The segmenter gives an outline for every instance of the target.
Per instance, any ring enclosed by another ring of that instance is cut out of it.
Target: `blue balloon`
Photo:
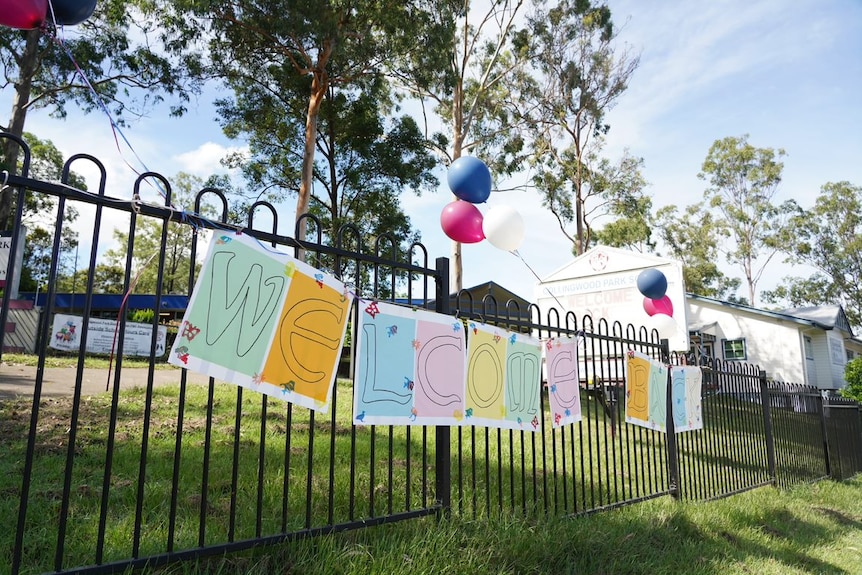
[[[70,26],[78,24],[88,19],[94,12],[96,5],[96,0],[53,0],[51,5],[53,12],[50,8],[47,12],[48,18],[53,20],[56,25],[66,25]]]
[[[492,182],[490,171],[482,161],[473,156],[461,156],[450,165],[447,175],[447,181],[451,190],[459,199],[474,203],[482,203],[487,200],[491,192]]]
[[[640,292],[646,297],[654,300],[658,300],[664,297],[667,289],[667,280],[665,275],[660,271],[653,268],[642,270],[637,278],[637,286]]]

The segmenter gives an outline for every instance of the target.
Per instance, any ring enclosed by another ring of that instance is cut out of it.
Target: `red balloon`
[[[460,200],[456,200],[448,204],[441,214],[441,226],[448,237],[455,241],[463,243],[475,243],[480,242],[485,238],[482,228],[483,216],[476,206],[469,202]]]
[[[657,314],[664,314],[673,317],[673,304],[667,295],[666,295],[659,299],[644,298],[643,307],[647,314],[650,316]]]
[[[0,25],[3,25],[18,29],[33,29],[38,28],[45,22],[48,4],[47,0],[0,0]]]

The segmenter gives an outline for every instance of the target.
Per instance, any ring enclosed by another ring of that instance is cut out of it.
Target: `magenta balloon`
[[[657,314],[664,314],[673,317],[673,305],[669,297],[666,295],[659,299],[644,298],[643,307],[646,313],[650,316]]]
[[[12,28],[21,29],[33,29],[38,28],[45,22],[48,4],[47,0],[0,0],[0,25],[4,25]]]
[[[484,238],[482,227],[483,216],[476,206],[469,202],[460,200],[456,200],[446,206],[441,214],[441,226],[443,230],[450,239],[463,243],[474,243],[481,242]]]

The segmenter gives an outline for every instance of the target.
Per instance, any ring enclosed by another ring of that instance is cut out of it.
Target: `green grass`
[[[666,497],[590,516],[565,519],[550,517],[539,519],[508,518],[419,520],[285,544],[251,554],[186,563],[148,571],[166,575],[219,574],[267,575],[274,573],[313,575],[346,574],[455,574],[486,575],[546,573],[569,574],[661,575],[683,573],[690,575],[732,575],[748,573],[760,575],[829,574],[862,573],[862,481],[858,478],[842,483],[827,481],[783,491],[767,487],[709,503],[678,503]]]
[[[178,386],[156,387],[149,402],[143,388],[122,392],[112,424],[110,393],[82,398],[76,436],[63,567],[96,563],[94,542],[98,540],[106,455],[111,456],[103,561],[123,560],[132,555],[142,444],[147,421],[146,479],[143,492],[139,557],[164,553],[169,539],[176,551],[197,547],[204,496],[205,545],[330,525],[347,521],[432,506],[434,499],[434,429],[396,427],[351,427],[351,382],[338,381],[334,416],[322,416],[224,383],[213,386],[212,413],[207,414],[208,387],[191,384],[181,399]],[[651,513],[673,517],[682,510],[705,508],[667,501],[639,504],[626,511],[567,521],[558,517],[665,491],[664,435],[618,422],[616,427],[593,399],[583,398],[584,423],[551,432],[547,414],[544,434],[461,428],[464,458],[458,465],[458,429],[451,432],[453,518],[441,530],[432,519],[292,544],[282,564],[306,573],[301,557],[318,553],[336,570],[356,564],[357,574],[376,556],[371,542],[378,541],[402,570],[413,555],[428,563],[414,572],[546,573],[543,562],[532,565],[531,553],[565,573],[573,535],[563,537],[564,556],[553,556],[553,529],[564,533],[574,525],[599,526],[603,518]],[[762,450],[755,439],[763,432],[752,404],[721,395],[710,399],[704,413],[711,414],[703,431],[686,434],[681,446],[682,464],[699,470],[689,488],[702,497],[746,486],[744,473],[727,476],[728,466],[765,476]],[[53,571],[72,408],[71,398],[46,398],[40,402],[25,540],[24,574]],[[32,401],[18,400],[0,401],[0,525],[15,526]],[[200,569],[215,573],[251,565],[276,571],[269,555],[247,556],[202,564]],[[458,571],[454,557],[443,557],[443,572],[432,564],[432,549],[464,550],[464,569]],[[0,530],[0,566],[9,564],[14,529]],[[182,446],[178,468],[174,469],[178,414],[182,414]],[[624,547],[632,537],[653,537],[652,528],[646,527],[619,536]],[[174,471],[180,476],[175,503],[170,499]],[[518,533],[539,543],[513,543]],[[258,469],[263,465],[263,490],[258,494]],[[265,431],[265,456],[260,460],[262,427]],[[642,572],[618,568],[595,573]],[[420,542],[423,534],[430,538],[428,549]],[[782,497],[783,493],[768,489],[759,491]]]
[[[45,357],[45,368],[76,368],[78,364],[78,355],[49,355]],[[10,365],[20,365],[34,367],[38,365],[39,356],[31,354],[3,353],[2,358],[3,362]],[[111,363],[116,368],[117,359],[104,356],[85,355],[84,368],[107,369]],[[122,363],[125,368],[149,368],[149,359],[144,358],[124,357]],[[157,361],[154,365],[155,369],[178,369],[164,361]]]

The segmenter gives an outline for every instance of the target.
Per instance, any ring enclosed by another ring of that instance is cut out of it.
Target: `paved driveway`
[[[32,396],[35,388],[37,368],[27,366],[2,364],[0,366],[0,399],[20,396]],[[45,368],[43,375],[41,397],[53,397],[72,396],[74,392],[77,372],[76,368]],[[106,388],[112,389],[116,374],[114,370],[109,374],[108,369],[84,369],[82,380],[82,395],[92,395],[105,392]],[[148,382],[148,369],[121,369],[120,388],[145,387]],[[178,384],[180,380],[181,369],[158,369],[153,372],[153,385]],[[209,379],[205,376],[189,372],[187,381],[195,383],[206,383]]]

